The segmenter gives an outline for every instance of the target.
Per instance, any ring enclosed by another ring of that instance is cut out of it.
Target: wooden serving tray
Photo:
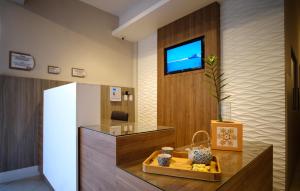
[[[216,164],[215,172],[204,172],[196,171],[192,170],[192,163],[188,158],[188,153],[186,152],[178,152],[174,151],[171,160],[169,167],[158,166],[157,157],[160,153],[160,151],[154,151],[143,163],[143,172],[158,174],[171,176],[195,179],[210,181],[220,181],[221,179],[221,170],[219,162],[217,158],[218,157],[213,156],[213,160],[214,162],[215,160]]]

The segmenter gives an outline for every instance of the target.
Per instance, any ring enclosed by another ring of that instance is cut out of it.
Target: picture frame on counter
[[[57,75],[61,73],[61,68],[56,66],[48,66],[48,74],[56,74]]]
[[[235,121],[222,121],[222,122],[215,120],[211,120],[211,148],[214,149],[221,150],[242,151],[243,149],[243,124],[239,122]]]
[[[71,73],[72,73],[72,77],[76,77],[83,78],[86,76],[86,73],[84,69],[78,68],[72,68]]]
[[[20,70],[29,71],[33,70],[35,66],[35,60],[33,56],[29,54],[25,53],[18,52],[14,51],[9,51],[9,68],[12,69]]]

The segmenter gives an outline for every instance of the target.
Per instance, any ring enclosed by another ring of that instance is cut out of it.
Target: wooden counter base
[[[88,190],[86,191],[101,190],[106,191],[123,190],[122,187],[130,187],[126,184],[130,184],[134,182],[136,188],[138,185],[145,186],[144,189],[149,190],[150,183],[146,189],[147,183],[135,177],[131,177],[131,175],[126,175],[115,165],[121,165],[127,162],[145,158],[151,154],[155,150],[159,149],[163,146],[174,146],[175,140],[175,130],[171,129],[161,130],[122,136],[112,136],[88,129],[84,128],[79,128],[79,187],[81,191]],[[121,181],[125,179],[127,181]]]

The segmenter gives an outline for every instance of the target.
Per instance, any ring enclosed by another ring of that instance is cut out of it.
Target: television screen
[[[164,53],[165,61],[165,74],[169,74],[188,71],[200,69],[204,68],[204,63],[203,59],[204,55],[204,39],[202,36],[201,38],[197,38],[165,49]]]

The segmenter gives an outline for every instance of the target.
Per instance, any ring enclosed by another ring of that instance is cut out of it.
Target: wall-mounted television
[[[203,69],[204,67],[204,37],[200,37],[169,47],[165,48],[164,51],[165,71],[165,75],[194,70]]]

